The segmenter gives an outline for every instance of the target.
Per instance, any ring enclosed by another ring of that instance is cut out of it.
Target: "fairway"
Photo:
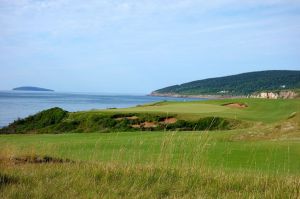
[[[288,100],[277,100],[255,99],[228,99],[226,100],[216,100],[185,102],[165,102],[123,109],[118,109],[119,111],[128,112],[153,112],[174,113],[178,114],[180,118],[196,119],[200,117],[211,116],[215,116],[254,121],[270,123],[279,121],[288,118],[292,113],[300,111],[300,100],[296,99]],[[227,107],[222,105],[230,103],[240,103],[245,104],[249,107],[243,109]],[[109,110],[108,111],[114,112],[117,110]]]

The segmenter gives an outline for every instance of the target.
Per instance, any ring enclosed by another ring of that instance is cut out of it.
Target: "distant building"
[[[218,93],[224,94],[230,92],[228,91],[222,90],[224,91],[219,91]]]

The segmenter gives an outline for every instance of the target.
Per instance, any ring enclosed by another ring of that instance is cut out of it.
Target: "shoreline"
[[[222,95],[186,95],[171,93],[151,93],[147,95],[149,96],[164,97],[185,98],[191,98],[208,99],[229,99],[244,98],[248,98],[245,96],[238,96]]]

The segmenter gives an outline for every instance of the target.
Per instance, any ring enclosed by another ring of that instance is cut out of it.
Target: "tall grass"
[[[1,183],[1,198],[166,198],[164,197],[173,198],[298,198],[300,193],[300,185],[299,178],[294,176],[280,176],[261,174],[254,174],[243,172],[230,173],[218,170],[212,170],[204,168],[199,169],[194,167],[171,168],[160,165],[122,165],[114,163],[108,164],[95,164],[79,163],[71,164],[51,164],[35,165],[31,164],[19,166],[6,167],[1,173],[1,178],[11,179],[5,184]]]
[[[36,148],[32,148],[25,144],[25,148],[18,148],[11,144],[2,148],[1,153],[2,160],[0,164],[0,198],[300,198],[300,178],[298,174],[267,172],[261,172],[255,167],[259,165],[251,161],[256,161],[257,151],[255,150],[249,153],[254,159],[249,158],[249,165],[254,169],[247,169],[227,170],[227,161],[221,162],[218,168],[208,166],[207,159],[211,146],[221,144],[215,139],[216,133],[201,132],[193,132],[188,134],[173,132],[155,134],[145,133],[132,134],[131,138],[126,141],[123,137],[123,133],[109,134],[99,137],[93,142],[86,145],[80,139],[76,141],[78,145],[69,145],[69,154],[73,152],[80,153],[80,157],[87,155],[86,147],[90,148],[92,153],[89,157],[78,159],[71,163],[45,163],[41,164],[29,163],[15,163],[13,157],[28,155],[44,154],[47,152]],[[224,154],[229,154],[233,151],[229,142],[224,149]],[[160,143],[150,145],[155,136],[160,136]],[[273,163],[268,156],[260,161],[266,161],[270,166],[270,171]],[[47,151],[51,147],[56,147],[60,150],[59,145],[52,144],[44,147]],[[270,151],[276,153],[276,148],[270,148]],[[77,150],[81,144],[84,146],[81,150]],[[115,143],[119,139],[123,142]],[[292,161],[288,158],[288,165]],[[291,148],[287,148],[289,154]]]

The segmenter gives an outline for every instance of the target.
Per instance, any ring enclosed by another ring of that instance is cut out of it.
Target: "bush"
[[[68,116],[68,112],[60,108],[56,107],[54,108],[48,109],[40,112],[34,115],[28,117],[24,119],[19,119],[15,121],[7,127],[2,129],[1,130],[0,132],[5,133],[22,133],[34,130],[35,131],[52,125],[59,124],[62,120]]]

